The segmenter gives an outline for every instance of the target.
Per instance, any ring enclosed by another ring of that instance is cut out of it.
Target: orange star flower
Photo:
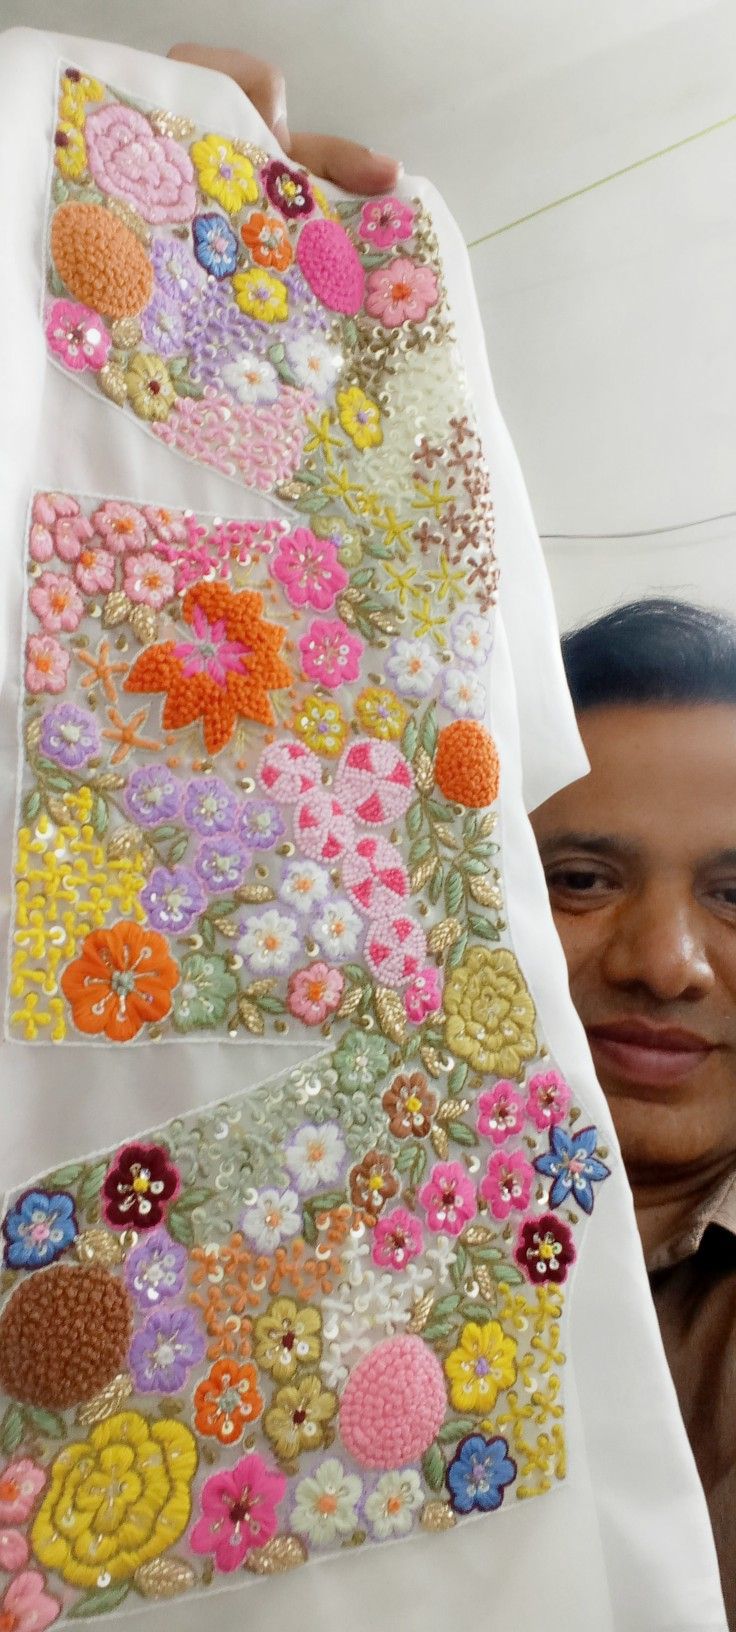
[[[162,745],[158,740],[143,737],[138,734],[142,726],[147,723],[148,707],[139,710],[128,720],[124,719],[116,708],[110,707],[106,712],[112,728],[102,731],[103,737],[116,742],[117,746],[111,755],[110,764],[116,764],[124,760],[133,748],[155,751],[161,749]]]
[[[290,686],[292,675],[278,653],[287,631],[262,619],[263,596],[253,592],[234,593],[222,582],[200,582],[188,588],[183,601],[183,618],[192,631],[192,639],[153,644],[140,653],[123,685],[130,692],[166,692],[162,718],[163,730],[172,731],[202,719],[207,753],[216,754],[228,743],[239,715],[265,725],[274,725],[275,719],[268,691]]]
[[[125,672],[128,666],[123,662],[111,662],[109,644],[108,640],[101,640],[96,655],[81,648],[75,648],[75,654],[80,663],[87,666],[89,673],[83,676],[82,683],[85,689],[89,690],[99,682],[109,702],[116,703],[117,699],[114,678],[115,674]]]

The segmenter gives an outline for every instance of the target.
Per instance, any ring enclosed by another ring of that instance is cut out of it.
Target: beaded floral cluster
[[[0,1558],[10,1577],[2,1613],[33,1599],[34,1625],[115,1611],[118,1607],[290,1569],[326,1552],[408,1537],[416,1529],[436,1531],[550,1490],[565,1474],[561,1326],[565,1286],[577,1253],[581,1222],[609,1170],[594,1127],[583,1126],[568,1085],[543,1059],[491,1086],[445,1056],[424,1067],[375,1032],[351,1027],[336,1048],[238,1098],[168,1125],[105,1155],[60,1168],[9,1199],[0,1226],[4,1265],[0,1293]]]

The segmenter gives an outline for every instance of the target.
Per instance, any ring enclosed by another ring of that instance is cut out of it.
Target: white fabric
[[[214,1632],[230,1632],[244,1623],[257,1632],[297,1625],[305,1632],[373,1632],[378,1625],[442,1632],[449,1626],[521,1629],[562,1624],[570,1632],[716,1632],[726,1626],[706,1509],[680,1418],[648,1291],[630,1196],[618,1155],[615,1175],[601,1190],[574,1283],[566,1374],[569,1477],[556,1492],[437,1536],[424,1535],[367,1557],[356,1554],[249,1588],[248,1598],[231,1591],[143,1610],[150,1632],[195,1631],[205,1614]],[[0,296],[5,317],[3,387],[0,397],[2,484],[0,669],[5,672],[0,719],[0,845],[10,857],[16,753],[17,654],[26,509],[33,488],[62,487],[235,515],[244,506],[243,490],[159,446],[109,404],[94,399],[46,365],[38,315],[45,193],[59,55],[124,90],[238,136],[264,141],[262,124],[235,84],[218,76],[115,46],[16,31],[0,36],[0,104],[5,158],[1,176]],[[511,932],[550,1047],[614,1153],[617,1143],[569,997],[563,956],[552,927],[541,870],[523,807],[522,788],[530,806],[586,769],[561,671],[551,600],[521,475],[493,394],[467,262],[454,222],[428,184],[407,179],[401,190],[421,192],[434,214],[494,485],[503,589],[493,676],[493,718],[504,770],[501,806],[505,880]],[[201,1042],[162,1053],[144,1047],[131,1054],[0,1044],[0,1191],[32,1174],[243,1087],[274,1070],[275,1054],[266,1045],[230,1046]],[[279,1049],[279,1066],[305,1054],[303,1045]]]

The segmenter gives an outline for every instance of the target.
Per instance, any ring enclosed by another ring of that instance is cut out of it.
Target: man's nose
[[[706,944],[702,911],[688,889],[676,887],[669,879],[644,887],[617,913],[603,959],[603,974],[612,985],[645,988],[661,1001],[694,1000],[706,995],[715,981]]]

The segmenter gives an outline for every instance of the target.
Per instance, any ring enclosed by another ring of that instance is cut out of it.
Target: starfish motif
[[[411,616],[416,626],[414,632],[417,639],[429,635],[437,639],[441,647],[446,644],[442,633],[447,620],[444,611],[435,616],[432,598],[427,595],[417,598],[417,609],[411,611]]]
[[[79,647],[74,648],[75,655],[80,662],[88,668],[89,672],[82,677],[82,685],[88,691],[99,682],[107,700],[114,705],[117,701],[117,693],[114,680],[115,674],[127,672],[127,665],[123,662],[111,662],[109,644],[108,640],[102,640],[98,646],[96,655]]]
[[[393,507],[385,506],[383,512],[384,520],[378,519],[377,524],[383,534],[383,544],[389,548],[396,544],[402,556],[409,552],[410,545],[405,535],[411,532],[413,524],[411,520],[400,522]]]
[[[306,423],[312,433],[311,439],[304,444],[304,453],[315,452],[322,448],[326,464],[331,466],[333,462],[332,448],[344,450],[345,444],[342,438],[331,434],[331,423],[329,411],[325,410],[320,417],[318,421],[307,416]]]
[[[401,571],[398,564],[386,564],[384,570],[387,586],[396,596],[401,606],[406,606],[409,595],[413,593],[412,584],[418,570],[416,567],[406,566]]]
[[[449,596],[459,601],[466,599],[466,594],[464,573],[458,569],[453,569],[446,555],[439,556],[436,570],[427,572],[427,580],[437,586],[436,594],[439,600],[444,600]]]
[[[138,748],[154,752],[160,750],[162,745],[159,741],[139,736],[140,729],[147,723],[149,710],[147,706],[136,712],[128,721],[123,718],[116,707],[108,707],[107,714],[112,729],[105,729],[102,733],[103,737],[118,743],[111,756],[110,764],[121,763],[134,748]]]

